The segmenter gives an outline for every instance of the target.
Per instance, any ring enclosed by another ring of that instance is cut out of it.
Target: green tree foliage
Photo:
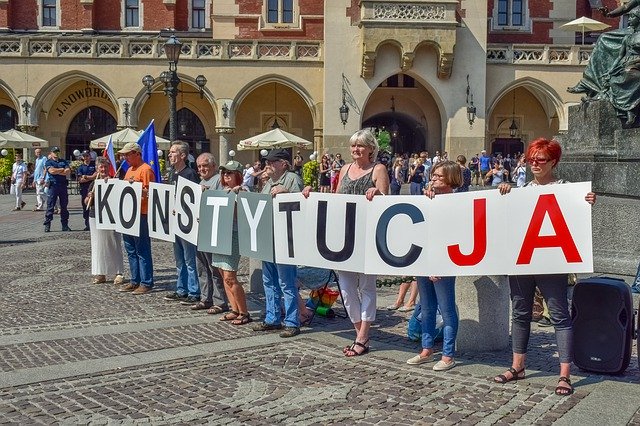
[[[379,146],[379,150],[382,152],[392,153],[391,142],[391,136],[389,132],[385,130],[379,132],[377,137]]]
[[[305,186],[311,186],[315,192],[318,188],[318,183],[319,164],[316,160],[306,162],[303,166],[302,173],[303,182]]]
[[[10,177],[12,173],[12,167],[15,160],[15,149],[8,149],[8,155],[0,158],[0,181],[3,181]]]

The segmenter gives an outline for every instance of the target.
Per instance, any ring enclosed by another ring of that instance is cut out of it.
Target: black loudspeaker
[[[578,281],[574,288],[572,303],[572,315],[574,338],[574,364],[582,369],[598,373],[621,374],[625,371],[630,362],[634,332],[634,316],[631,289],[623,280],[605,277],[594,277]]]

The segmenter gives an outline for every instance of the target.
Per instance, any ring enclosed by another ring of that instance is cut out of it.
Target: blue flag
[[[162,180],[160,169],[160,165],[158,157],[158,152],[157,143],[155,135],[154,120],[151,121],[145,130],[140,136],[137,142],[142,148],[142,160],[150,165],[155,175],[155,181],[161,184]]]

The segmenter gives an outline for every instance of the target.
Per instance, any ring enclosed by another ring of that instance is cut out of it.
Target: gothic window
[[[177,138],[182,141],[189,143],[190,147],[190,153],[196,158],[201,152],[210,152],[210,142],[207,138],[205,129],[203,124],[199,117],[188,108],[182,108],[177,111],[176,117],[177,119]],[[163,138],[169,139],[170,135],[169,122],[168,120],[163,132]]]
[[[494,6],[492,25],[492,29],[503,29],[528,30],[530,26],[528,18],[528,0],[497,0]]]
[[[202,29],[207,27],[206,22],[206,7],[205,0],[192,0],[192,7],[191,11],[192,21],[192,25],[191,25],[193,29]]]
[[[18,123],[18,115],[16,110],[10,107],[4,105],[0,105],[0,131],[6,131],[12,129],[16,127]]]
[[[140,27],[139,16],[139,0],[125,0],[125,27]]]
[[[266,17],[267,23],[272,24],[289,24],[294,22],[294,0],[267,0],[267,4]]]
[[[68,155],[77,149],[81,151],[89,148],[90,141],[109,134],[116,131],[116,120],[109,112],[98,106],[89,106],[78,113],[72,120],[69,126],[66,139],[65,151]]]
[[[53,27],[57,26],[57,10],[56,0],[42,0],[42,26]]]

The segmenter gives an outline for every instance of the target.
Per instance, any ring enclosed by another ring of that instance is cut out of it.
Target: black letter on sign
[[[185,234],[187,234],[191,232],[193,225],[193,214],[191,210],[191,206],[185,202],[185,195],[188,195],[190,199],[190,203],[193,204],[195,201],[195,195],[193,192],[192,188],[185,186],[182,191],[180,195],[180,200],[182,208],[188,220],[186,224],[182,224],[182,216],[180,213],[178,216],[178,225],[181,231]]]
[[[287,232],[288,254],[291,259],[294,257],[293,236],[292,211],[300,211],[300,202],[283,202],[279,204],[279,212],[286,212],[287,218]]]
[[[424,217],[421,211],[415,205],[409,204],[397,204],[388,208],[380,217],[376,230],[376,245],[378,253],[384,262],[393,267],[405,267],[414,263],[421,254],[422,247],[412,244],[408,252],[403,256],[394,256],[389,250],[387,243],[388,226],[391,219],[398,214],[404,214],[410,217],[413,223],[424,222]]]
[[[124,228],[128,229],[132,228],[133,225],[138,214],[137,211],[137,200],[135,192],[133,187],[129,186],[124,188],[121,194],[119,206],[120,206],[119,211],[119,215],[120,221]],[[123,202],[124,198],[127,194],[131,196],[133,203],[133,207],[130,219],[126,222],[123,216]]]
[[[102,217],[102,212],[104,208],[109,218],[110,223],[115,223],[115,220],[111,211],[110,207],[108,203],[108,198],[114,186],[113,185],[109,185],[103,196],[102,192],[103,186],[99,185],[97,188],[97,199],[98,223],[104,223]]]
[[[169,192],[165,191],[164,194],[164,201],[162,205],[158,196],[159,191],[153,191],[152,202],[152,228],[154,232],[157,232],[157,216],[160,215],[160,222],[163,227],[164,234],[169,236],[168,208],[169,204]],[[163,205],[165,209],[163,211]]]
[[[324,258],[331,261],[340,262],[346,261],[352,256],[355,244],[355,229],[356,207],[356,203],[346,203],[345,226],[345,239],[343,248],[337,252],[332,251],[328,248],[326,243],[327,213],[327,201],[318,201],[318,207],[317,230],[317,245],[320,255]]]

